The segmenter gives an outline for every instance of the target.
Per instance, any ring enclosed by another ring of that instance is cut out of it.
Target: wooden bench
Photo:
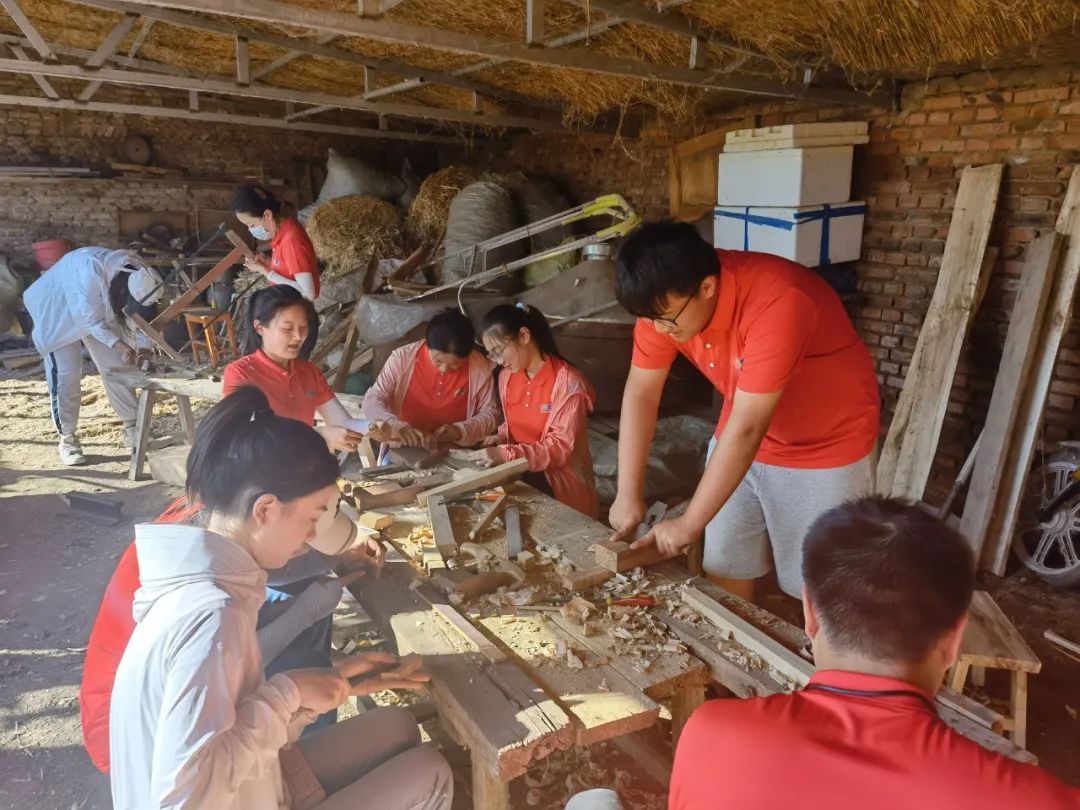
[[[1004,730],[1009,732],[1011,740],[1020,748],[1026,748],[1028,675],[1041,671],[1041,662],[1020,634],[987,592],[976,590],[969,613],[969,619],[960,648],[958,660],[951,673],[950,684],[953,691],[962,692],[970,673],[974,685],[983,685],[985,668],[1009,670],[1011,682],[1010,712],[1004,719]]]

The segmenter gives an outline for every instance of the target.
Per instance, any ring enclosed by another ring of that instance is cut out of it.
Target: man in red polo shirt
[[[616,263],[616,294],[623,307],[640,317],[634,329],[634,353],[622,404],[618,452],[618,491],[609,516],[618,539],[630,535],[644,517],[643,481],[663,387],[674,359],[682,352],[712,383],[725,398],[703,476],[683,516],[660,523],[634,546],[653,542],[672,555],[705,535],[704,568],[710,578],[739,595],[752,599],[754,582],[775,564],[781,589],[796,598],[801,595],[800,543],[812,521],[829,508],[873,490],[873,454],[879,430],[880,402],[873,364],[835,292],[820,277],[803,266],[772,255],[713,249],[690,224],[659,222],[641,227],[621,246]]]
[[[911,808],[948,808],[952,810],[1079,810],[1080,794],[1047,772],[988,751],[955,732],[937,717],[932,701],[961,644],[974,584],[973,556],[962,536],[923,510],[898,500],[872,496],[830,510],[813,524],[803,546],[804,612],[818,670],[803,691],[764,698],[709,700],[692,715],[678,742],[669,795],[669,810],[712,810],[717,807],[756,810],[795,807],[805,810],[907,810]]]

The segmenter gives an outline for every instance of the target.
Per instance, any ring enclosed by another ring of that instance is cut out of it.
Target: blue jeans
[[[332,616],[326,616],[299,634],[284,651],[266,665],[264,671],[266,677],[293,669],[312,667],[328,667],[332,665],[331,654]],[[267,586],[266,590],[267,598],[259,612],[258,628],[276,619],[287,607],[294,594]],[[334,709],[320,716],[305,729],[304,735],[335,725],[338,712]],[[306,583],[298,583],[287,587],[298,594]]]

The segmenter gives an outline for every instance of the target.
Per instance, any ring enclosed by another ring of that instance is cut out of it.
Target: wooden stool
[[[973,597],[968,622],[961,645],[957,663],[951,672],[950,687],[961,693],[970,670],[974,684],[982,685],[985,667],[1010,670],[1011,684],[1010,714],[1002,726],[1008,731],[1014,744],[1021,748],[1026,748],[1028,673],[1037,674],[1041,669],[1041,663],[1016,629],[986,591],[976,591]]]
[[[185,309],[184,316],[194,361],[200,363],[200,350],[205,350],[209,356],[212,368],[217,368],[221,357],[228,354],[235,359],[239,354],[236,342],[232,317],[228,312],[212,308]],[[215,325],[225,325],[225,335],[216,334]],[[198,329],[202,329],[203,339],[198,338]]]

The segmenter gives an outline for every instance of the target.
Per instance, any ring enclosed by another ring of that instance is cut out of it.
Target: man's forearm
[[[755,431],[733,429],[729,424],[717,439],[717,443],[683,518],[686,524],[695,531],[703,531],[705,527],[716,515],[731,496],[748,471],[759,448],[762,437]]]

